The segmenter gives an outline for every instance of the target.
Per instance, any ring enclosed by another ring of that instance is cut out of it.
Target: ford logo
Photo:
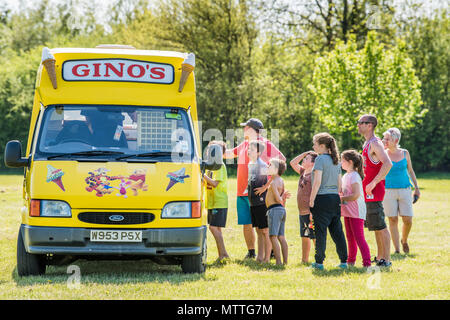
[[[124,216],[120,215],[111,215],[110,217],[109,215],[109,220],[113,222],[119,222],[124,220]]]

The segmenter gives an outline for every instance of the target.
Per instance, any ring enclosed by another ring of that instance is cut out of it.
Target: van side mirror
[[[22,157],[22,149],[21,144],[20,142],[16,140],[12,140],[7,143],[5,148],[4,157],[4,161],[6,166],[8,167],[15,168],[24,167],[28,166],[29,162],[28,158]]]
[[[223,164],[223,156],[222,147],[218,145],[211,145],[206,148],[206,153],[205,160],[203,160],[202,165],[204,169],[215,171],[215,170],[219,170]]]

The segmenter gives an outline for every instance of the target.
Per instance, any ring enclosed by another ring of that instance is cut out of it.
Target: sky
[[[386,2],[390,3],[397,7],[407,11],[411,15],[420,15],[427,14],[438,8],[445,8],[449,9],[450,5],[450,0],[388,0]],[[79,3],[81,7],[90,4],[94,3],[96,8],[98,8],[97,13],[99,22],[104,21],[107,13],[107,8],[119,0],[70,0],[76,3]],[[0,0],[0,9],[7,8],[11,9],[14,12],[22,11],[24,9],[36,7],[40,1],[36,0]],[[314,0],[277,0],[281,3],[285,3],[292,7],[301,6],[307,3],[314,3]],[[410,3],[422,3],[422,9],[417,11],[408,10]],[[68,0],[47,0],[51,3],[63,3]],[[131,2],[138,0],[129,0]],[[151,4],[153,0],[149,0]]]

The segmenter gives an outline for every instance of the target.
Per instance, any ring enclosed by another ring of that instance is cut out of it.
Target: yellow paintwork
[[[192,163],[161,163],[93,162],[61,161],[36,161],[32,159],[30,167],[26,169],[23,192],[24,206],[22,217],[22,224],[38,226],[105,228],[165,228],[196,227],[206,225],[205,187],[202,183],[199,161]],[[181,65],[186,55],[181,53],[156,51],[111,49],[51,49],[56,61],[57,89],[53,89],[46,70],[41,65],[38,71],[26,156],[33,154],[34,142],[34,132],[38,130],[40,109],[53,104],[127,105],[160,106],[189,108],[194,127],[194,136],[197,147],[201,146],[197,118],[194,73],[190,75],[182,93],[177,92],[181,71]],[[62,80],[61,71],[63,62],[67,60],[98,59],[120,58],[171,64],[175,71],[173,84],[158,84],[127,82],[70,82]],[[76,218],[78,214],[85,211],[94,212],[150,212],[155,214],[155,220],[149,224],[115,226],[83,223]],[[30,199],[64,200],[72,207],[72,218],[57,218],[29,217]],[[200,201],[202,205],[202,217],[195,219],[160,219],[161,208],[168,202],[177,201]],[[106,192],[98,196],[95,190],[88,191],[86,179],[96,170],[106,168],[105,175],[116,178],[107,182],[109,186]],[[145,173],[145,189],[142,184],[134,190],[126,189],[126,198],[119,191],[120,178],[126,179],[134,174]],[[183,168],[189,177],[175,184],[166,191],[169,182],[168,173],[177,171]],[[60,169],[64,173],[61,178],[65,191],[53,181],[47,181],[49,167]],[[202,157],[198,149],[196,159]]]

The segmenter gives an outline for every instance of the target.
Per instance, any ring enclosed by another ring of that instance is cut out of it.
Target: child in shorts
[[[255,189],[262,187],[267,183],[267,164],[259,157],[265,148],[264,142],[257,140],[253,140],[249,142],[248,155],[249,159],[248,172],[248,198],[250,203],[250,207],[252,226],[256,228],[257,236],[258,251],[256,259],[257,262],[269,262],[272,248],[271,242],[269,236],[267,218],[267,208],[265,203],[266,191],[260,194],[257,194]]]
[[[286,171],[286,165],[285,161],[275,158],[274,158],[269,161],[268,173],[271,177],[271,181],[266,196],[266,205],[268,209],[267,214],[268,218],[269,234],[277,266],[282,264],[286,265],[288,261],[288,246],[285,237],[285,230],[286,212],[284,207],[286,199],[284,187],[284,182],[281,176]],[[283,264],[281,260],[281,255],[283,258]],[[281,253],[280,250],[280,245],[281,247]]]
[[[227,216],[228,201],[227,192],[227,173],[225,164],[223,164],[219,170],[213,171],[208,170],[203,176],[204,181],[207,183],[207,201],[208,217],[207,217],[209,228],[215,239],[218,251],[218,262],[229,257],[225,247],[221,229],[225,227]],[[222,147],[224,153],[227,145],[222,141],[212,141],[207,145],[218,145]]]
[[[300,235],[302,239],[302,263],[308,264],[309,257],[311,246],[311,240],[315,243],[315,236],[312,223],[312,216],[310,210],[309,203],[311,191],[311,175],[317,153],[313,151],[306,151],[293,159],[290,163],[291,167],[300,175],[297,194],[297,204],[299,212],[300,231]],[[301,161],[303,165],[299,165]]]

